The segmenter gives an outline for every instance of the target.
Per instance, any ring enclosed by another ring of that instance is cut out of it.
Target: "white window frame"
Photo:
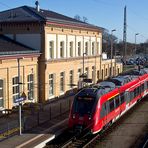
[[[74,44],[72,40],[70,43],[69,41],[69,57],[73,57],[73,48]]]
[[[81,56],[81,41],[80,41],[76,44],[78,44],[78,48],[76,49],[78,49],[77,54],[79,56]]]
[[[28,76],[27,74],[27,86],[28,96],[28,100],[34,100],[34,75],[33,74],[29,74]]]
[[[92,55],[95,55],[95,42],[92,42]]]
[[[49,74],[49,97],[53,96],[54,94],[54,74]]]
[[[65,85],[64,87],[65,81],[65,72],[61,72],[60,75],[60,94],[63,94],[65,89]]]
[[[54,57],[54,41],[49,41],[49,59],[53,59]]]
[[[70,70],[69,75],[69,82],[70,86],[69,84],[70,88],[73,88],[72,84],[74,83],[74,71],[72,70]]]
[[[88,42],[85,42],[85,52],[87,56],[88,54],[88,44],[89,46]]]
[[[64,41],[60,41],[60,58],[64,58]]]
[[[14,76],[12,79],[12,93],[13,103],[15,103],[15,98],[16,100],[19,96],[19,88],[20,90],[19,85],[18,83],[20,82],[16,82],[20,80],[19,79],[18,76]],[[14,79],[18,79],[18,80],[14,80]],[[17,83],[14,83],[15,82]]]

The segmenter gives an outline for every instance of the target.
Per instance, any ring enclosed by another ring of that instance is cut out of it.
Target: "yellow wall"
[[[11,109],[14,104],[13,105],[12,92],[13,94],[12,85],[12,78],[16,76],[18,76],[18,64],[17,59],[9,59],[7,60],[2,60],[0,66],[0,79],[3,79],[4,81],[4,108],[9,109]],[[34,85],[35,83],[34,90],[34,101],[37,102],[38,100],[38,71],[37,58],[25,58],[20,60],[20,72],[21,82],[23,83],[21,87],[22,89],[20,91],[25,93],[27,96],[27,75],[32,74],[34,74]],[[27,102],[28,100],[24,101]]]
[[[81,68],[82,70],[83,57],[77,57],[61,59],[48,60],[46,54],[48,53],[47,50],[47,46],[48,42],[47,37],[48,34],[56,34],[56,36],[61,35],[67,35],[65,36],[71,35],[77,37],[81,36],[84,38],[91,38],[91,37],[95,38],[96,43],[99,39],[99,50],[101,50],[97,52],[95,56],[86,56],[85,54],[85,62],[84,66],[89,68],[89,78],[92,78],[92,66],[96,66],[95,71],[95,81],[96,83],[98,79],[102,79],[102,68],[105,73],[105,69],[108,68],[108,72],[111,65],[110,64],[111,60],[102,61],[100,57],[101,57],[102,49],[102,34],[100,30],[94,30],[96,31],[89,29],[78,29],[70,27],[70,26],[66,28],[62,27],[58,27],[53,25],[45,25],[33,23],[26,23],[22,24],[16,24],[3,26],[3,30],[1,33],[5,34],[9,34],[9,36],[13,36],[14,41],[18,35],[23,34],[21,35],[28,34],[40,34],[40,43],[38,49],[40,49],[41,53],[40,58],[39,56],[38,67],[37,65],[37,61],[24,60],[24,63],[22,63],[21,64],[21,73],[23,76],[23,70],[25,71],[24,74],[25,74],[29,73],[32,67],[37,70],[33,70],[36,74],[36,83],[40,83],[39,84],[36,88],[36,100],[42,102],[46,101],[47,100],[52,98],[50,97],[49,96],[49,74],[55,74],[55,86],[54,97],[60,96],[61,95],[59,91],[60,72],[65,72],[65,94],[69,89],[69,72],[70,70],[74,70],[74,84],[77,84],[78,80],[78,69]],[[4,64],[1,64],[4,68],[0,68],[0,77],[4,77],[5,79],[10,81],[8,84],[6,88],[6,94],[9,101],[9,104],[7,100],[6,106],[12,107],[10,106],[12,106],[11,95],[11,84],[10,86],[8,85],[12,83],[11,82],[10,80],[13,75],[17,75],[17,62],[15,61],[11,62],[9,61],[5,67]],[[115,65],[120,68],[120,71],[122,71],[122,65],[121,67],[119,63]],[[104,75],[103,79],[108,78],[109,74],[106,76]],[[24,82],[26,82],[26,75],[24,75]],[[24,87],[24,91],[25,91],[27,87],[25,83]],[[114,61],[112,61],[114,67]],[[39,97],[38,94],[38,90],[39,92]],[[58,43],[58,39],[57,37],[57,41]],[[55,50],[59,50],[58,48]],[[24,64],[23,68],[22,66]]]

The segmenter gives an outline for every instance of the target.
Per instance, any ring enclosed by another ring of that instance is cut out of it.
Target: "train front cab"
[[[90,130],[92,127],[93,121],[94,111],[96,107],[95,107],[97,103],[96,96],[90,91],[94,91],[90,89],[87,89],[86,93],[85,95],[85,90],[83,90],[75,96],[71,111],[69,117],[69,128],[72,128],[73,132],[75,130]]]

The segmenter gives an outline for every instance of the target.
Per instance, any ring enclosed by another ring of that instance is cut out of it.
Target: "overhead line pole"
[[[126,63],[127,49],[127,41],[126,43],[127,35],[127,27],[126,14],[126,5],[124,8],[124,23],[123,36],[123,46],[124,44],[123,53],[123,59],[126,65]]]
[[[20,98],[20,58],[17,59],[18,65],[18,98]],[[19,123],[20,135],[22,135],[22,130],[21,117],[21,102],[19,102]]]

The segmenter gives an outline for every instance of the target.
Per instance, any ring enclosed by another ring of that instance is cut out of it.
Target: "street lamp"
[[[112,63],[113,53],[113,37],[112,39],[113,35],[113,32],[117,30],[116,29],[112,29],[114,30],[111,30],[111,77],[113,73],[112,67]]]
[[[136,36],[140,34],[139,33],[135,33],[135,55],[136,53],[137,48],[136,43]],[[139,60],[140,60],[138,56],[138,70],[140,71],[140,61]]]
[[[21,59],[23,58],[19,58],[17,59],[18,65],[18,98],[20,98],[20,84],[22,84],[20,81],[20,59]],[[20,135],[22,135],[22,131],[21,118],[21,105],[22,105],[20,101],[19,103],[19,125],[20,131]]]
[[[136,36],[140,34],[139,33],[135,33],[135,55],[136,53]],[[134,53],[133,54],[134,56]]]

